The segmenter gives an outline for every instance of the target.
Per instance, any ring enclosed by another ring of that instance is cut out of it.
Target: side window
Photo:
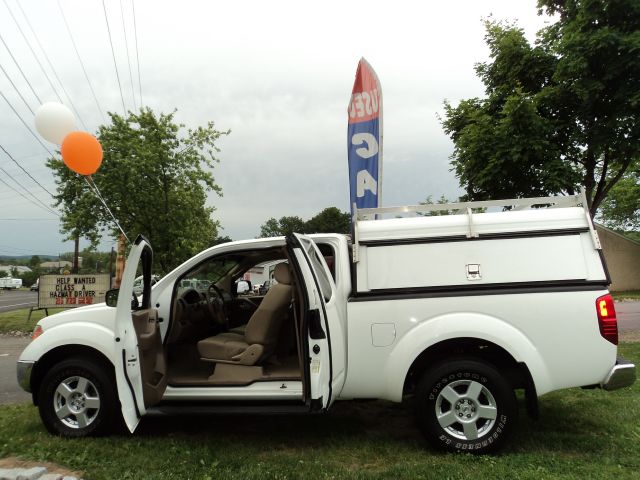
[[[303,240],[303,245],[308,256],[311,262],[312,267],[316,274],[321,292],[325,301],[328,302],[332,297],[332,280],[328,272],[328,268],[324,260],[320,258],[316,245],[312,242],[308,242]]]
[[[151,248],[147,246],[142,251],[136,270],[136,278],[133,285],[133,293],[136,297],[143,296],[140,302],[138,298],[134,298],[132,305],[133,309],[138,310],[146,309],[150,308],[151,286],[152,277],[151,272],[153,260],[153,254]]]
[[[315,243],[322,256],[324,260],[335,283],[336,279],[335,258],[335,252],[333,247],[329,244],[319,243]]]

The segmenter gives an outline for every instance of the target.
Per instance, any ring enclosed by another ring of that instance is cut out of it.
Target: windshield
[[[178,290],[179,294],[188,289],[194,289],[200,291],[205,291],[212,283],[216,284],[226,277],[240,264],[236,257],[220,257],[205,262],[189,272],[179,281]]]

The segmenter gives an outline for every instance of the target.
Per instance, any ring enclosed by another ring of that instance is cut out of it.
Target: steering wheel
[[[227,311],[222,290],[213,283],[211,283],[205,293],[206,302],[210,313],[215,322],[220,325],[226,325],[228,322],[228,318]]]

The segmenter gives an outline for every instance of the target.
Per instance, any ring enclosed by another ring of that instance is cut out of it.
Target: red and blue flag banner
[[[350,190],[350,203],[352,215],[355,207],[359,208],[375,208],[380,206],[381,200],[382,162],[382,96],[381,87],[377,76],[373,69],[365,59],[359,61],[348,111],[348,155]]]

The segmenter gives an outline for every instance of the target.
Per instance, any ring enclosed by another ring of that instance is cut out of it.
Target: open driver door
[[[153,253],[149,242],[140,235],[134,243],[128,256],[117,297],[116,312],[116,322],[114,340],[114,361],[118,394],[122,408],[122,415],[129,430],[133,432],[148,408],[161,400],[167,385],[166,358],[159,329],[157,310],[151,307],[151,271],[153,260]],[[140,269],[143,276],[143,292],[140,298],[136,297],[133,291],[134,281]]]

